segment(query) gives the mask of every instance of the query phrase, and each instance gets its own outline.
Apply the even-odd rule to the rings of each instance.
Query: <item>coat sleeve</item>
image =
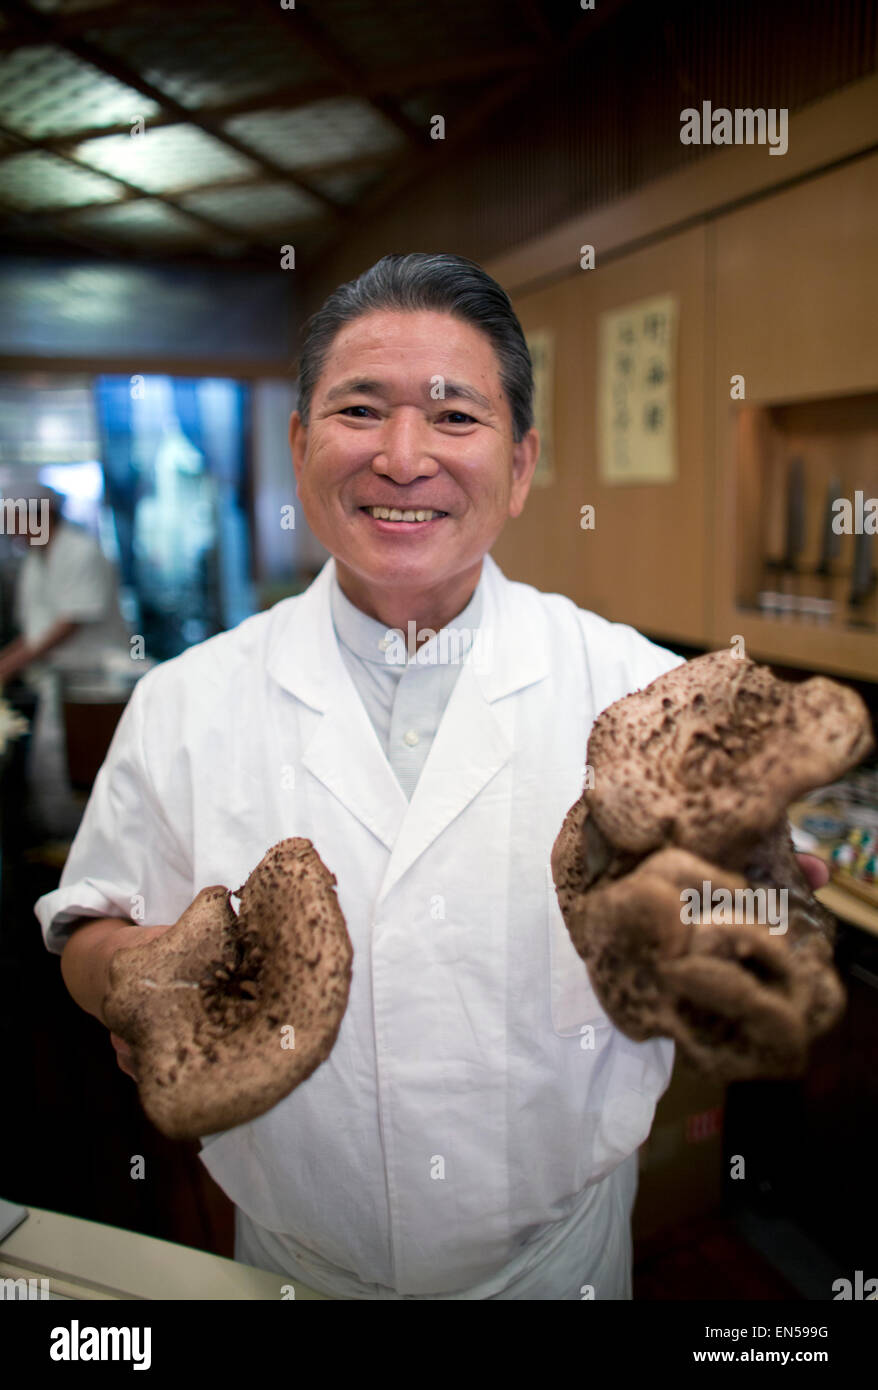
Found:
[[[47,950],[60,955],[69,936],[71,923],[79,917],[119,916],[142,926],[175,922],[194,897],[190,846],[184,833],[174,829],[169,813],[156,794],[144,745],[144,736],[161,671],[159,667],[141,677],[118,724],[106,758],[98,774],[57,889],[41,897],[34,906]],[[152,725],[163,729],[163,740],[154,739],[150,757],[163,747],[166,759],[180,756],[167,722],[167,700],[161,706],[162,718],[153,710]]]
[[[613,623],[588,610],[578,609],[592,691],[595,716],[617,700],[647,686],[654,680],[677,666],[685,663],[685,659],[669,649],[652,642],[631,626],[620,623]]]

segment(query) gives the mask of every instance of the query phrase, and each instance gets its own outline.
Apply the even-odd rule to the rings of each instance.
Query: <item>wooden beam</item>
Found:
[[[271,186],[273,182],[263,174],[238,176],[230,179],[216,180],[188,186],[179,196],[250,189],[257,192]],[[309,169],[310,173],[329,174],[355,172],[370,169],[380,168],[388,163],[388,156],[363,155],[355,158],[324,162]],[[106,205],[92,200],[81,204],[30,209],[26,210],[27,217],[35,222],[61,220]],[[127,203],[155,198],[156,194],[129,184],[120,200]],[[80,161],[80,165],[99,175],[102,171]],[[16,155],[31,151],[13,150],[11,154]],[[64,157],[63,152],[57,150],[58,157]]]
[[[370,85],[364,74],[344,56],[314,18],[300,10],[280,10],[276,0],[259,0],[260,10],[277,27],[282,25],[287,38],[294,36],[295,42],[307,48],[345,87],[348,93],[357,97],[373,107],[403,134],[410,145],[423,149],[428,136],[397,107],[389,97],[370,89]]]
[[[531,69],[539,64],[533,48],[520,47],[488,55],[477,55],[377,72],[367,76],[364,81],[369,94],[386,92],[400,94],[423,87],[473,82],[504,72]],[[317,80],[273,89],[241,99],[198,108],[200,116],[211,123],[224,121],[240,115],[269,111],[291,111],[314,103],[348,94],[349,89],[337,79]],[[53,152],[71,148],[92,139],[130,134],[130,122],[118,122],[109,125],[82,127],[66,133],[43,137],[32,141],[33,148]],[[178,116],[169,110],[144,118],[144,131],[180,124]],[[365,154],[354,158],[377,161],[389,156]],[[0,162],[12,155],[16,151],[0,151]],[[316,172],[319,166],[309,166],[308,173]],[[344,161],[336,161],[339,169]]]
[[[248,235],[231,229],[181,205],[175,198],[167,194],[153,193],[144,195],[144,191],[120,176],[99,170],[69,154],[59,152],[56,156],[72,166],[91,174],[99,175],[119,185],[127,195],[122,201],[140,200],[146,195],[209,231],[213,237],[242,242],[247,249],[250,245]],[[29,148],[29,140],[19,134],[0,126],[0,135],[19,143],[25,150]],[[107,207],[118,206],[118,203],[92,203],[79,208],[79,212]],[[26,211],[19,210],[20,216],[27,217]]]
[[[195,126],[247,159],[273,178],[292,185],[309,194],[341,221],[350,217],[348,210],[314,186],[302,175],[296,175],[223,130],[219,122],[206,119],[196,111],[186,108],[143,77],[126,63],[109,55],[92,43],[75,35],[65,35],[59,31],[55,20],[31,9],[20,0],[0,0],[0,8],[23,26],[30,26],[42,41],[56,44],[156,103],[167,113],[175,116],[178,122]]]

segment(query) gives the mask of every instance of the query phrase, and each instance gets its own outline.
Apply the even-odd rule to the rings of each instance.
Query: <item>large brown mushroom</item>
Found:
[[[606,709],[594,724],[587,753],[594,780],[566,815],[551,858],[559,904],[575,948],[586,963],[598,999],[615,1026],[635,1041],[667,1035],[699,1070],[725,1080],[800,1075],[806,1065],[808,1044],[835,1023],[844,1008],[845,994],[833,967],[834,920],[815,898],[795,856],[785,815],[790,801],[843,775],[874,747],[868,711],[856,692],[821,676],[796,684],[778,680],[770,670],[732,652],[714,652],[675,669]],[[692,912],[693,890],[699,895],[699,911]],[[767,901],[775,910],[758,918]],[[775,908],[784,902],[783,922]]]
[[[262,1115],[299,1085],[331,1054],[346,1008],[352,971],[352,947],[335,891],[336,881],[307,838],[289,838],[272,847],[235,894],[221,886],[205,887],[172,928],[150,942],[116,951],[110,962],[110,987],[102,1006],[105,1023],[131,1046],[143,1107],[152,1122],[169,1138],[191,1139],[231,1128]],[[231,897],[241,899],[237,915]]]

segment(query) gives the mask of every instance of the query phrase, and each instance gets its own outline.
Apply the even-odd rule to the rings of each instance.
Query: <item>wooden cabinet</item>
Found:
[[[878,271],[874,244],[878,225],[878,155],[869,155],[602,264],[598,246],[597,266],[513,299],[526,332],[549,328],[555,335],[554,431],[555,481],[546,488],[533,487],[522,517],[508,524],[492,553],[511,577],[571,596],[577,603],[668,642],[715,648],[742,634],[753,657],[878,680],[878,629],[833,622],[832,629],[760,616],[756,608],[771,483],[792,450],[804,457],[808,481],[808,553],[816,548],[820,520],[814,498],[836,472],[850,491],[867,486],[878,447]],[[677,420],[679,476],[670,484],[607,486],[598,476],[597,419],[598,332],[601,314],[659,294],[676,294],[679,304]],[[586,502],[595,506],[595,530],[581,530],[579,513]],[[745,398],[733,400],[731,377],[743,377]],[[851,546],[847,541],[840,568],[849,567]]]
[[[755,603],[763,558],[772,547],[768,537],[784,507],[782,479],[792,458],[801,459],[806,485],[806,532],[803,565],[810,573],[817,563],[827,484],[833,475],[840,479],[845,497],[878,495],[878,281],[875,252],[878,217],[878,157],[872,155],[717,220],[710,234],[715,287],[714,339],[716,360],[711,407],[716,429],[716,474],[711,646],[726,645],[735,633],[744,637],[751,656],[868,679],[878,679],[878,628],[874,620],[856,627],[845,608],[853,556],[853,538],[844,537],[837,566],[836,615],[826,627],[799,619],[760,616]],[[745,399],[731,400],[731,377],[743,376]]]
[[[878,389],[878,277],[875,258],[878,245],[878,156],[873,154],[717,219],[712,225],[716,307],[714,324],[717,406],[730,403],[729,377],[740,372],[746,379],[746,400],[771,403],[842,395]]]

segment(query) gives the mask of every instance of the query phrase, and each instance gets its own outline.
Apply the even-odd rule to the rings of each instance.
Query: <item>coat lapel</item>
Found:
[[[533,591],[508,581],[490,556],[484,557],[484,601],[479,640],[466,656],[410,804],[400,788],[340,653],[332,621],[330,599],[335,563],[330,558],[305,594],[292,601],[277,628],[269,660],[269,671],[289,693],[323,715],[303,752],[302,764],[392,852],[379,896],[385,896],[412,865],[511,759],[514,749],[493,706],[500,699],[548,675],[550,667],[548,648]]]

